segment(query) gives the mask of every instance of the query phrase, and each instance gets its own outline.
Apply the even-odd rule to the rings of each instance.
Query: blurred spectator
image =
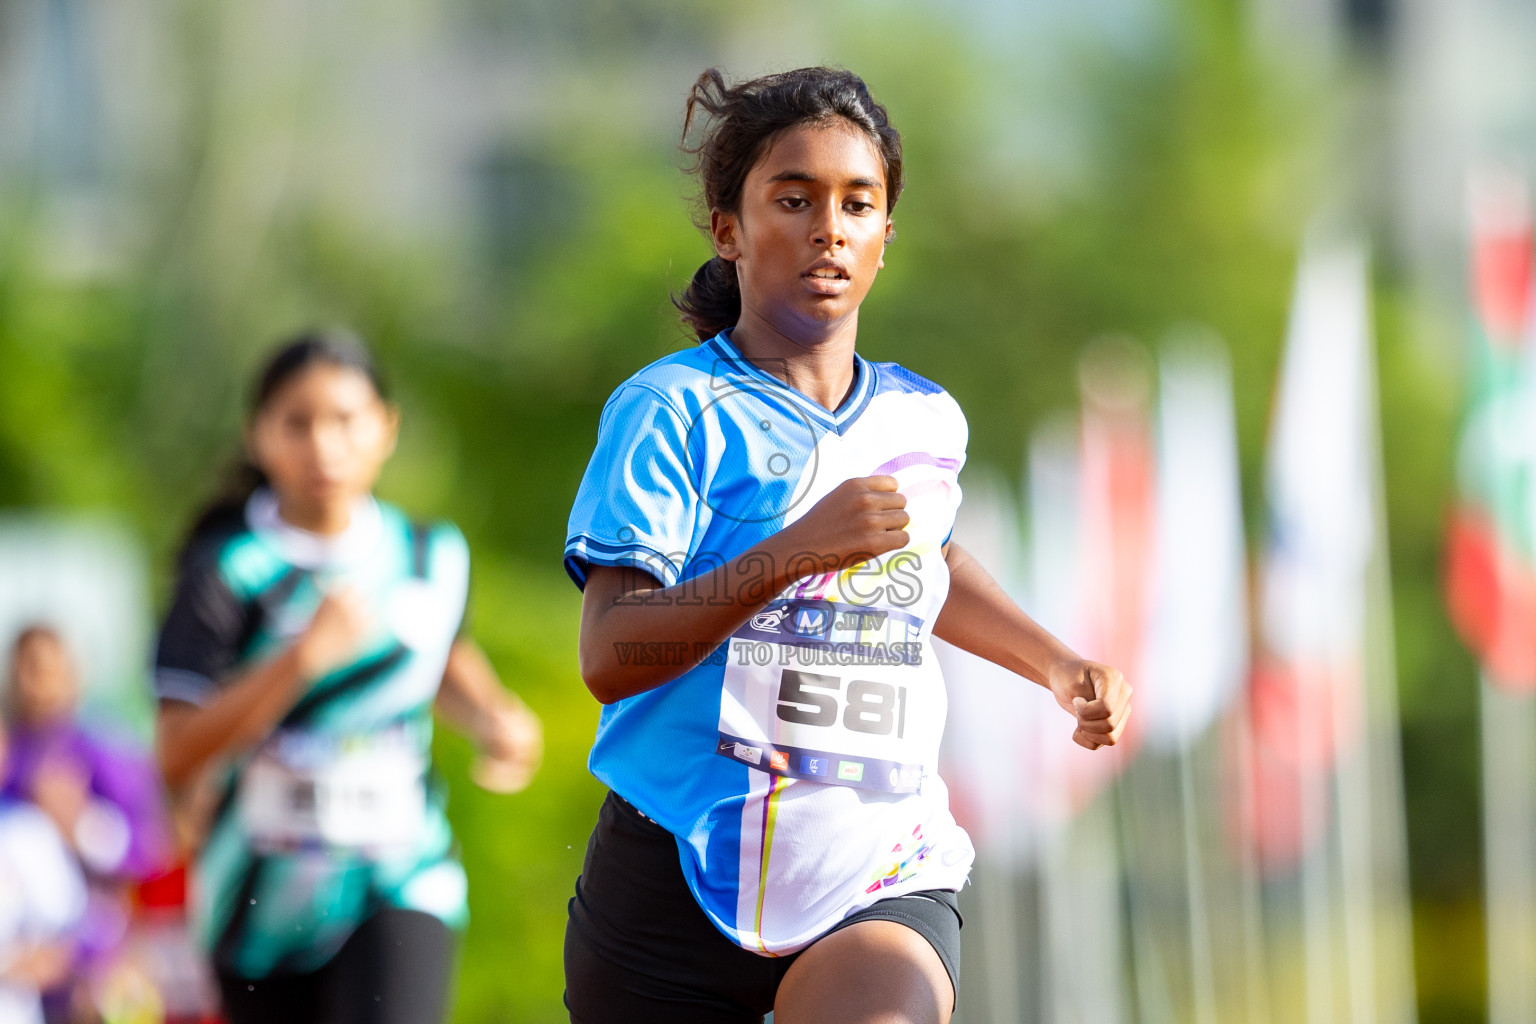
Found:
[[[40,992],[67,979],[73,951],[70,934],[85,914],[86,893],[82,875],[50,818],[35,806],[7,795],[0,795],[0,1024],[43,1024]],[[8,744],[5,728],[0,724],[0,774],[6,769]]]
[[[149,755],[119,741],[84,728],[77,719],[79,689],[74,664],[59,633],[48,626],[34,625],[22,630],[12,646],[5,701],[12,727],[9,769],[1,774],[0,792],[11,801],[30,801],[50,818],[83,868],[88,888],[87,909],[78,929],[69,980],[46,994],[45,1007],[49,1021],[93,1021],[100,1017],[94,988],[122,984],[113,977],[129,930],[134,885],[169,868],[169,846],[158,778]]]

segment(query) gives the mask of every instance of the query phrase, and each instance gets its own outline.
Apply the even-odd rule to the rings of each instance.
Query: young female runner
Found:
[[[473,775],[487,788],[514,792],[537,770],[541,741],[537,718],[502,688],[487,660],[463,629],[469,555],[462,535],[450,523],[419,524],[370,493],[394,445],[398,417],[364,348],[342,334],[304,335],[275,353],[259,380],[245,434],[255,487],[201,517],[183,554],[176,597],[160,636],[156,668],[160,762],[172,787],[187,783],[209,765],[223,769],[223,790],[194,873],[194,920],[212,955],[231,1022],[429,1024],[445,1015],[454,929],[464,921],[466,885],[429,763],[433,708],[479,743],[482,756]]]
[[[1115,743],[1125,725],[1130,690],[1117,670],[1081,659],[1023,613],[950,537],[968,430],[959,406],[938,386],[895,364],[869,362],[855,351],[859,307],[881,266],[903,177],[899,136],[856,75],[813,67],[728,86],[717,71],[705,72],[689,95],[684,134],[701,112],[709,121],[696,152],[714,252],[677,304],[702,343],[641,369],[610,397],[569,524],[565,566],[584,591],[580,646],[582,677],[604,706],[589,766],[609,788],[571,906],[566,938],[566,998],[573,1022],[747,1022],[774,1010],[776,1024],[948,1020],[955,1000],[960,919],[955,900],[974,855],[934,768],[946,710],[945,687],[927,642],[934,634],[1048,687],[1075,720],[1077,742],[1091,748]]]

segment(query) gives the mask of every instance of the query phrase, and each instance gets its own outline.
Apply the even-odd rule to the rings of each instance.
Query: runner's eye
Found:
[[[779,203],[789,209],[797,210],[809,207],[810,203],[808,199],[802,196],[784,196],[779,199]]]

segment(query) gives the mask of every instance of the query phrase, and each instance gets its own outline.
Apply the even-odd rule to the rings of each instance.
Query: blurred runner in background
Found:
[[[73,858],[47,815],[29,803],[0,792],[0,1024],[43,1024],[40,993],[65,981],[74,955],[72,933],[85,912],[85,885]],[[5,723],[0,720],[0,775],[5,772],[8,759],[8,741]]]
[[[193,922],[213,961],[231,1024],[329,1022],[432,1024],[447,1012],[454,930],[466,923],[466,883],[445,814],[443,787],[430,768],[433,707],[481,750],[473,777],[487,789],[511,793],[527,785],[542,755],[537,718],[502,686],[485,656],[464,631],[469,562],[465,539],[450,522],[418,523],[370,493],[394,446],[399,416],[367,351],[347,334],[305,334],[275,352],[257,381],[244,437],[249,460],[236,487],[199,518],[181,555],[179,583],[158,643],[159,753],[168,783],[183,788],[211,768],[218,773],[218,791],[192,878]]]
[[[74,935],[75,954],[67,982],[50,991],[44,1001],[49,1021],[90,1021],[98,1019],[96,991],[107,985],[122,985],[112,977],[125,968],[120,958],[130,926],[134,886],[169,867],[170,850],[159,779],[151,758],[126,738],[88,729],[78,721],[79,689],[76,667],[60,633],[47,625],[35,624],[20,631],[12,647],[4,703],[12,724],[10,763],[2,778],[5,797],[32,802],[51,818],[80,864],[88,885],[87,910]]]

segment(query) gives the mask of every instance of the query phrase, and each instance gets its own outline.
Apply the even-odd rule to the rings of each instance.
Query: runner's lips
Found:
[[[839,261],[829,258],[822,258],[813,263],[801,277],[806,280],[813,291],[828,295],[839,294],[850,284],[851,277],[845,265]]]
[[[850,280],[850,275],[845,265],[836,259],[823,257],[812,264],[802,276],[831,280],[839,279]],[[835,271],[836,277],[826,276],[828,271]]]

